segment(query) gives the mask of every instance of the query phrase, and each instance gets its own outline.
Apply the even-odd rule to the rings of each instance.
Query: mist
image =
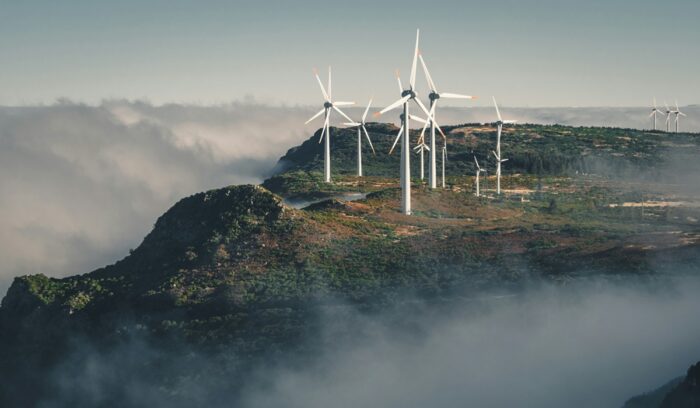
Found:
[[[544,407],[620,407],[629,397],[652,389],[684,373],[690,363],[700,358],[700,327],[695,324],[700,301],[697,295],[700,279],[671,279],[661,278],[652,282],[577,281],[567,285],[539,285],[518,293],[493,293],[441,304],[411,298],[391,309],[369,313],[342,303],[322,308],[320,330],[309,339],[305,355],[269,354],[267,363],[250,372],[224,368],[234,360],[224,354],[206,356],[185,350],[168,351],[147,346],[147,342],[135,339],[112,352],[96,351],[83,344],[53,372],[56,394],[40,406],[50,407],[74,405],[159,406],[324,407],[449,407],[460,406],[493,407],[529,406]],[[170,379],[171,391],[164,391],[159,377],[143,369],[156,366]]]
[[[280,156],[307,138],[322,124],[318,121],[305,126],[304,122],[320,107],[270,106],[248,98],[241,102],[212,106],[169,104],[157,106],[147,102],[112,100],[93,106],[63,100],[51,105],[0,108],[0,256],[4,261],[0,269],[0,294],[4,294],[14,276],[39,273],[59,277],[87,272],[120,259],[139,244],[159,215],[182,197],[204,190],[232,184],[259,183],[271,172]],[[647,108],[511,108],[503,106],[504,116],[524,122],[644,128],[650,126]],[[438,118],[442,125],[493,121],[493,108],[446,107],[440,110]],[[682,108],[688,115],[681,123],[681,130],[700,130],[700,106]],[[387,114],[381,120],[398,121],[398,115]],[[361,114],[361,107],[347,110],[353,117]]]

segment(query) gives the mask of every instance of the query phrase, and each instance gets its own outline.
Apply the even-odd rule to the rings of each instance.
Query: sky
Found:
[[[469,105],[485,105],[494,94],[504,106],[537,107],[585,106],[647,106],[653,96],[683,105],[700,103],[700,82],[696,78],[700,57],[698,53],[700,2],[693,0],[621,0],[413,1],[215,1],[151,0],[93,1],[75,0],[68,2],[30,0],[21,2],[4,2],[0,8],[0,106],[49,104],[60,98],[97,105],[104,99],[146,100],[155,104],[182,103],[206,105],[251,100],[279,105],[311,105],[320,103],[321,94],[311,74],[314,67],[324,72],[329,64],[333,65],[335,97],[363,102],[373,95],[378,104],[389,104],[397,95],[393,71],[400,69],[404,78],[408,75],[416,27],[421,29],[421,50],[441,91],[475,94],[483,98]],[[426,82],[419,74],[419,89]]]

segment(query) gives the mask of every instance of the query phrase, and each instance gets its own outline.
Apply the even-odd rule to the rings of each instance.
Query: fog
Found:
[[[140,243],[159,215],[182,197],[204,190],[231,184],[258,183],[268,175],[279,157],[313,133],[322,123],[303,124],[318,107],[269,106],[249,100],[216,106],[179,105],[175,104],[155,106],[147,102],[106,101],[96,107],[62,100],[52,105],[23,107],[0,107],[0,259],[0,294],[4,294],[12,278],[16,275],[42,273],[51,276],[63,276],[86,272],[120,259]],[[646,108],[504,108],[504,116],[526,122],[635,127],[649,127]],[[494,113],[491,108],[446,108],[440,111],[439,121],[443,124],[492,121]],[[700,107],[681,108],[689,115],[682,122],[682,129],[700,130]],[[384,120],[398,120],[398,115],[385,115]],[[358,116],[361,108],[349,109],[350,114]]]
[[[142,406],[341,407],[446,407],[463,406],[486,407],[620,407],[629,397],[652,389],[684,373],[689,365],[700,358],[700,328],[697,323],[700,281],[683,279],[671,282],[665,280],[643,283],[578,282],[567,286],[538,286],[517,294],[490,294],[436,306],[415,299],[391,310],[369,315],[343,304],[325,308],[322,331],[313,342],[322,344],[306,357],[271,355],[270,364],[251,373],[221,374],[227,357],[204,357],[180,351],[171,357],[135,341],[113,353],[92,353],[84,346],[53,373],[58,392],[41,406],[93,405]],[[174,390],[164,391],[159,384],[160,379],[144,373],[143,368],[158,365],[175,379],[168,382]]]

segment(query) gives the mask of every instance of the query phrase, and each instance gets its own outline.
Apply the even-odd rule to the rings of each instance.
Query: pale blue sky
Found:
[[[504,105],[531,106],[634,106],[648,104],[652,96],[683,104],[700,103],[700,82],[697,77],[700,66],[700,1],[690,0],[487,1],[343,1],[179,1],[175,0],[133,1],[26,1],[0,4],[0,105],[51,103],[59,96],[94,104],[105,98],[147,99],[155,103],[179,102],[209,104],[243,99],[248,94],[265,103],[318,104],[321,95],[311,75],[312,67],[334,66],[334,92],[337,98],[364,102],[373,94],[379,104],[391,102],[397,95],[393,72],[398,67],[407,76],[416,27],[421,27],[423,53],[441,90],[481,95],[480,106],[495,94]]]

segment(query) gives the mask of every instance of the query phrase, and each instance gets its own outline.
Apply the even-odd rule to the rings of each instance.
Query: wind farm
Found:
[[[417,29],[408,80],[408,86],[404,87],[398,68],[395,74],[400,94],[400,98],[374,114],[375,119],[400,107],[402,112],[399,117],[400,125],[393,143],[388,151],[389,156],[393,153],[396,147],[400,145],[399,182],[401,193],[400,211],[405,215],[412,215],[412,189],[416,183],[421,186],[425,178],[425,153],[429,155],[427,188],[434,190],[438,188],[438,178],[442,189],[447,189],[448,136],[437,122],[438,103],[439,99],[468,100],[476,100],[478,96],[439,91],[428,68],[420,46],[420,29]],[[314,74],[325,100],[323,109],[317,112],[306,124],[324,114],[324,123],[320,133],[319,144],[324,140],[324,182],[331,183],[330,170],[331,166],[330,127],[330,111],[334,110],[347,119],[344,125],[357,128],[357,177],[363,177],[362,162],[362,135],[364,135],[372,151],[374,160],[378,159],[367,129],[367,116],[372,102],[371,98],[359,121],[352,121],[338,106],[351,106],[353,102],[332,102],[330,93],[331,85],[331,72],[329,66],[328,93],[324,87],[316,70]],[[496,116],[495,121],[491,123],[495,128],[495,145],[488,155],[482,158],[485,167],[479,167],[477,156],[473,155],[476,174],[473,188],[477,197],[484,195],[478,183],[481,172],[487,173],[488,165],[492,163],[495,168],[495,197],[500,196],[502,192],[503,167],[510,159],[503,156],[501,139],[503,135],[504,126],[514,126],[519,120],[503,118],[495,96],[491,96]],[[657,114],[665,115],[666,134],[671,132],[672,120],[675,133],[679,133],[680,118],[687,115],[680,111],[677,101],[674,110],[664,101],[664,111],[658,108],[654,96],[651,111],[648,117],[652,119],[652,130],[657,131]],[[417,70],[419,62],[422,68],[425,82],[429,91],[427,104],[422,102],[417,90]],[[412,177],[411,152],[418,154],[418,179],[414,181]],[[422,129],[412,146],[411,121],[423,124]],[[426,118],[409,113],[412,102]],[[438,148],[437,133],[442,137],[442,145]],[[438,174],[438,150],[439,152],[440,171]],[[430,140],[426,144],[426,131]]]
[[[562,407],[685,408],[700,399],[699,327],[695,321],[700,301],[700,111],[692,69],[700,59],[694,51],[699,6],[672,4],[660,20],[657,5],[610,2],[557,5],[531,1],[410,4],[316,3],[303,0],[292,9],[268,2],[208,2],[164,7],[127,1],[112,11],[104,2],[51,4],[27,13],[35,4],[6,5],[0,96],[0,187],[0,291],[0,406],[309,407]],[[674,60],[655,57],[662,50]]]

